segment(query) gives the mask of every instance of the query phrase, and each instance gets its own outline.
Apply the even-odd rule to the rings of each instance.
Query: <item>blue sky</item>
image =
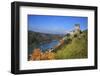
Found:
[[[68,16],[57,16],[43,15],[28,15],[28,30],[34,31],[37,32],[45,33],[56,34],[64,34],[68,32],[73,30],[75,25],[76,24],[80,24],[81,31],[82,30],[84,30],[88,28],[88,18],[86,17],[82,17]]]

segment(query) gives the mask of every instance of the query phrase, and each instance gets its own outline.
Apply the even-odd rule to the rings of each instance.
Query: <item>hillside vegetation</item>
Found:
[[[58,43],[58,45],[54,47],[52,51],[50,50],[48,50],[44,52],[42,52],[40,48],[36,48],[32,50],[31,54],[29,54],[29,59],[27,60],[45,60],[60,59],[74,59],[87,58],[88,56],[88,45],[87,41],[88,43],[87,38],[87,30],[83,30],[85,31],[78,31],[77,33],[71,34],[67,34],[63,37],[60,38],[59,36],[45,34],[33,33],[29,34],[29,36],[33,36],[28,38],[33,38],[29,40],[31,40],[29,43],[29,47],[32,46],[32,47],[35,46],[33,47],[37,46],[37,44],[41,42],[45,42],[46,40],[46,42],[50,41],[49,38],[52,39],[58,39],[60,43],[59,45]],[[34,40],[33,42],[31,41]]]
[[[65,40],[69,39],[70,40],[69,44],[68,42],[65,42],[62,46],[61,48],[60,46],[60,48],[56,50],[56,54],[55,58],[58,59],[69,59],[82,58],[87,58],[87,53],[88,55],[87,50],[87,44],[88,46],[87,39],[87,30],[84,31],[79,34],[75,34],[72,38],[71,36],[65,38],[68,38]]]

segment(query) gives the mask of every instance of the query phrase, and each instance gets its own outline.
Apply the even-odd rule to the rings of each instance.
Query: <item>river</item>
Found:
[[[53,47],[59,44],[59,41],[57,40],[53,40],[50,42],[45,43],[41,43],[37,46],[42,50],[40,51],[44,52],[50,49],[51,49],[55,48]],[[29,52],[31,53],[33,49],[32,48],[28,48],[30,49]]]

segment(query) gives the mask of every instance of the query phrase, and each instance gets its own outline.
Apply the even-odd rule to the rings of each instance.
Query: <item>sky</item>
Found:
[[[69,32],[70,31],[74,30],[75,24],[80,24],[80,28],[81,30],[85,30],[88,29],[88,18],[87,17],[83,17],[71,16],[58,16],[44,15],[28,15],[28,30],[30,30],[36,32],[46,33],[55,34],[65,34]]]

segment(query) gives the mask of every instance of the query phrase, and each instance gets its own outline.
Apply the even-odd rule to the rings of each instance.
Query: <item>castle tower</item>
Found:
[[[80,24],[75,24],[75,30],[79,31],[80,29]]]
[[[75,24],[75,33],[79,33],[80,31],[80,24]]]

